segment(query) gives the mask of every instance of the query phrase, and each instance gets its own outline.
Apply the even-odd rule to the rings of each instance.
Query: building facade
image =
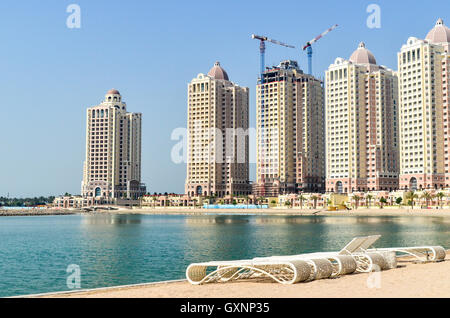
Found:
[[[191,196],[215,196],[222,197],[228,195],[248,195],[251,191],[249,180],[249,138],[248,134],[249,122],[249,88],[241,87],[231,82],[225,70],[224,70],[217,61],[207,75],[201,73],[188,84],[188,148],[187,173],[185,187],[185,193]]]
[[[400,189],[436,189],[450,186],[450,163],[449,148],[450,128],[449,87],[448,81],[450,74],[450,55],[449,51],[450,41],[450,29],[444,25],[443,19],[439,19],[434,27],[423,40],[411,36],[406,44],[402,46],[398,56],[399,91],[400,97]]]
[[[305,74],[300,70],[296,61],[287,60],[282,62],[278,66],[265,70],[257,86],[257,179],[253,187],[253,194],[260,196],[276,196],[280,194],[295,193],[301,191],[315,191],[319,192],[324,190],[325,175],[324,114],[323,91],[322,82],[310,75]]]
[[[373,191],[384,190],[391,191],[398,188],[399,161],[398,147],[399,143],[398,120],[398,80],[394,71],[378,65],[374,56],[366,47],[364,43],[360,43],[359,47],[351,56],[349,60],[337,58],[334,64],[330,65],[326,73],[326,169],[327,173],[326,188],[327,192],[345,193],[359,191]]]
[[[127,112],[126,104],[117,90],[111,89],[105,96],[105,100],[100,104],[87,109],[86,144],[86,159],[84,163],[84,169],[82,185],[82,196],[95,198],[94,202],[112,203],[120,199],[137,199],[145,194],[146,188],[141,182],[141,138],[142,114]]]

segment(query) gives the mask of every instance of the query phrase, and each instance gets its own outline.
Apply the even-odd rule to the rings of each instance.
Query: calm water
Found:
[[[189,263],[202,261],[244,259],[262,256],[299,254],[305,252],[340,250],[353,236],[376,234],[382,235],[376,246],[388,247],[393,246],[438,245],[450,248],[450,218],[436,217],[331,217],[313,216],[309,217],[219,216],[161,216],[139,215],[74,215],[68,216],[16,217],[0,217],[0,296],[7,296],[67,290],[66,281],[68,275],[66,271],[68,264],[78,264],[81,269],[81,288],[92,288],[186,278],[184,271]]]

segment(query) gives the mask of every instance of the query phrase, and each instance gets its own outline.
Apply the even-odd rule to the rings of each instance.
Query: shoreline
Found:
[[[346,216],[351,217],[368,216],[372,217],[377,216],[417,216],[450,217],[450,208],[438,209],[431,209],[385,208],[381,209],[377,208],[361,208],[353,210],[330,211],[315,209],[296,209],[292,208],[288,209],[282,208],[254,209],[214,209],[172,208],[168,207],[166,208],[154,208],[144,209],[140,208],[128,209],[121,209],[114,211],[98,211],[95,213],[106,214],[131,214],[154,215],[188,215],[197,216],[220,215],[249,215],[272,216]]]
[[[355,210],[343,210],[333,211],[314,209],[278,208],[256,209],[214,209],[192,208],[167,207],[165,208],[118,208],[118,210],[100,210],[92,212],[87,212],[80,209],[48,209],[31,211],[29,210],[0,210],[0,217],[25,216],[43,216],[74,215],[78,214],[85,215],[122,215],[126,214],[145,215],[178,215],[199,216],[222,215],[234,215],[273,216],[334,216],[357,217],[371,217],[384,216],[388,217],[403,216],[410,216],[415,217],[419,216],[428,217],[450,217],[450,207],[441,209],[421,209],[399,208],[359,208]]]
[[[130,285],[73,291],[17,296],[13,298],[164,298],[373,298],[430,298],[450,298],[450,277],[441,274],[450,270],[450,251],[447,250],[447,256],[445,261],[437,263],[413,263],[410,257],[403,257],[398,259],[399,267],[379,273],[379,285],[373,286],[373,273],[361,273],[349,275],[345,275],[335,279],[326,279],[290,285],[284,285],[270,281],[245,281],[199,285],[192,285],[185,280],[178,280]]]
[[[19,210],[21,209],[13,210],[4,210],[0,209],[0,217],[26,216],[43,216],[64,215],[72,215],[81,213],[81,211],[70,210],[64,209],[59,210],[53,209],[41,209],[31,210],[27,209]]]

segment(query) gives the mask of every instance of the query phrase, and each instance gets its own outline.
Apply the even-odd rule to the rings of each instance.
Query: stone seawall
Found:
[[[39,216],[60,215],[72,215],[78,213],[75,211],[64,210],[44,209],[38,209],[32,210],[26,209],[10,210],[0,209],[0,217],[3,216]]]

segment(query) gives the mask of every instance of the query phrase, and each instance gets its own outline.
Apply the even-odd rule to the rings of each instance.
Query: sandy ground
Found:
[[[287,209],[280,208],[262,209],[204,209],[182,208],[169,208],[127,209],[120,209],[116,211],[95,212],[98,213],[125,214],[143,214],[156,215],[160,214],[169,215],[194,215],[217,214],[230,214],[243,215],[247,214],[264,215],[292,215],[296,216],[309,215],[334,216],[439,216],[450,217],[450,208],[438,209],[412,209],[404,207],[405,208],[385,208],[381,209],[377,208],[361,208],[354,210],[331,211],[307,209],[297,209],[293,208]]]
[[[290,285],[285,285],[269,282],[245,282],[219,283],[196,286],[190,285],[187,281],[170,283],[152,284],[135,287],[117,288],[57,295],[49,295],[45,297],[106,298],[315,298],[319,297],[334,298],[369,298],[373,297],[394,298],[402,297],[409,298],[450,297],[450,255],[448,251],[446,261],[438,263],[417,264],[405,259],[401,260],[398,268],[378,273],[368,273],[349,275],[334,279],[328,279]]]

